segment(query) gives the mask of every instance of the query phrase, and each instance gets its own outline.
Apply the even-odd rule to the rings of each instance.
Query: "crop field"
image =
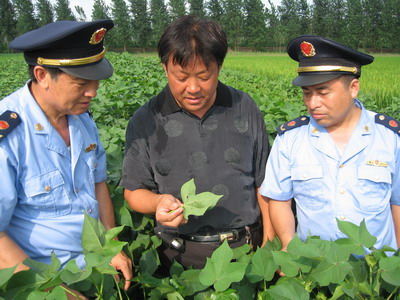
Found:
[[[42,290],[56,286],[48,299],[63,299],[54,293],[65,293],[57,285],[63,281],[92,298],[101,299],[254,299],[376,299],[399,299],[400,283],[400,259],[398,253],[388,258],[383,251],[372,248],[374,237],[370,236],[364,224],[361,228],[348,222],[340,221],[340,231],[355,239],[339,243],[311,238],[303,243],[297,238],[288,248],[288,253],[283,253],[277,240],[254,252],[245,247],[233,250],[225,243],[215,252],[203,270],[185,270],[177,263],[170,269],[170,277],[160,278],[156,272],[160,263],[156,249],[162,242],[153,234],[154,220],[148,216],[132,212],[124,200],[120,182],[124,147],[126,126],[133,112],[159,92],[168,83],[156,54],[142,56],[125,53],[108,53],[107,57],[112,62],[115,71],[112,77],[101,82],[96,98],[92,102],[90,109],[99,129],[100,136],[107,153],[108,183],[113,200],[116,222],[120,226],[112,232],[119,235],[120,245],[93,220],[85,221],[82,243],[87,257],[91,258],[84,271],[71,265],[60,271],[55,257],[52,266],[42,266],[32,262],[33,268],[24,275],[12,275],[12,269],[0,270],[0,299],[43,299],[47,294]],[[254,98],[264,116],[271,143],[276,133],[276,127],[286,121],[306,113],[302,100],[301,89],[291,84],[297,65],[284,54],[265,54],[229,53],[221,72],[220,81],[245,91]],[[368,109],[385,113],[400,120],[400,56],[377,56],[374,63],[363,68],[360,98]],[[28,80],[27,67],[21,54],[0,54],[0,99],[18,89]],[[108,260],[123,247],[134,262],[134,277],[132,287],[128,292],[124,292],[113,276]],[[364,247],[374,251],[365,259],[349,258],[351,253],[364,254]],[[280,279],[276,274],[277,269],[283,270],[287,277]]]

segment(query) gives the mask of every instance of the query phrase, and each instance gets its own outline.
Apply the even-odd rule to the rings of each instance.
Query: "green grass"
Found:
[[[291,81],[296,75],[297,62],[293,61],[284,53],[266,53],[236,52],[230,51],[225,60],[221,74],[221,78],[224,82],[249,93],[261,105],[267,102],[271,93],[285,101],[287,94],[293,95],[298,88],[291,86]],[[400,117],[400,55],[391,55],[377,54],[373,63],[362,68],[361,89],[359,97],[369,109],[390,114],[396,117]],[[0,97],[1,98],[14,90],[24,83],[28,78],[25,64],[21,53],[15,54],[0,54]],[[157,57],[156,53],[134,54],[138,57]],[[301,102],[301,96],[297,99]]]
[[[378,103],[378,107],[385,107],[394,103],[400,102],[400,55],[379,55],[375,55],[375,62],[362,68],[361,85],[361,95],[365,95],[366,98],[372,98]],[[236,53],[230,52],[227,56],[224,64],[224,68],[253,73],[260,75],[266,76],[266,80],[270,80],[277,76],[285,78],[291,81],[296,75],[297,62],[293,61],[285,54],[265,54],[259,53],[255,54],[241,53]]]

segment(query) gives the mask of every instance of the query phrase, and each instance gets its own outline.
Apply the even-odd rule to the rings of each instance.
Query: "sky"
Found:
[[[85,12],[87,19],[90,19],[92,11],[93,2],[95,2],[92,0],[69,0],[71,10],[72,10],[75,15],[76,15],[76,11],[75,11],[74,7],[78,5],[82,7]],[[282,0],[272,0],[272,3],[275,5],[279,5],[281,1]],[[268,5],[268,1],[267,0],[263,0],[261,1],[265,4],[263,5]],[[49,1],[53,4],[56,3],[56,0],[51,0]],[[111,0],[106,0],[104,1],[108,4],[111,3]],[[36,1],[31,1],[34,2]]]

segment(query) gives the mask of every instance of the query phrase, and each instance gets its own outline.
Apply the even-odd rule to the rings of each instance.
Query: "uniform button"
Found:
[[[90,208],[88,212],[91,214],[92,212],[92,208],[91,210]]]
[[[97,163],[94,163],[93,167],[96,168],[97,168]]]
[[[344,216],[340,216],[340,220],[342,220],[342,221],[346,219],[346,217]]]
[[[346,192],[342,187],[339,191],[340,194],[344,194]]]
[[[76,193],[79,193],[79,189],[77,187],[75,190]]]
[[[51,190],[51,187],[47,185],[44,187],[45,191],[47,191],[47,192]]]
[[[345,167],[344,166],[344,164],[342,164],[338,167],[341,168]]]

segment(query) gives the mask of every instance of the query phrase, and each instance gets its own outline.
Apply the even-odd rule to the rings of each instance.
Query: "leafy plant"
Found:
[[[122,188],[118,186],[121,177],[126,125],[134,111],[164,87],[166,83],[165,75],[159,62],[155,57],[138,57],[130,54],[107,53],[108,57],[113,64],[115,73],[110,79],[101,82],[97,97],[92,102],[91,111],[99,129],[102,142],[107,152],[108,182],[114,203],[116,222],[122,226],[107,233],[95,220],[85,220],[83,247],[85,251],[87,264],[83,271],[72,260],[61,271],[58,259],[53,255],[52,265],[45,265],[29,260],[25,262],[31,266],[30,270],[13,274],[14,268],[0,270],[0,299],[65,299],[66,292],[59,283],[63,282],[90,298],[107,299],[271,299],[378,299],[399,300],[400,272],[399,250],[387,248],[377,249],[373,247],[375,238],[368,233],[364,223],[359,226],[338,220],[339,228],[349,237],[336,241],[325,241],[313,236],[304,241],[294,237],[286,252],[281,252],[278,238],[253,252],[248,245],[233,249],[225,242],[215,252],[202,270],[186,270],[177,263],[173,264],[167,277],[161,276],[159,270],[160,262],[157,249],[162,243],[153,233],[154,217],[133,212],[124,199]],[[221,81],[248,92],[255,100],[264,116],[271,142],[279,124],[305,113],[299,90],[292,86],[288,77],[233,69],[225,66],[221,73]],[[12,55],[3,60],[6,65],[1,71],[0,94],[5,96],[24,84],[28,78],[22,55]],[[131,257],[134,264],[134,277],[131,288],[126,292],[120,288],[121,284],[115,281],[115,270],[108,265],[111,257],[123,248]],[[386,113],[400,120],[398,97],[386,98],[383,102],[372,93],[362,95],[367,108]],[[181,193],[182,198],[196,190],[188,186],[186,192]],[[275,273],[280,268],[287,276],[281,277]],[[118,234],[119,241],[112,240]],[[252,68],[261,64],[253,63]]]
[[[110,264],[111,259],[126,245],[126,242],[121,242],[114,239],[123,229],[123,226],[116,227],[106,232],[101,222],[92,218],[85,214],[84,223],[82,245],[84,250],[86,265],[84,269],[80,269],[76,264],[76,260],[70,260],[63,269],[60,269],[61,264],[58,258],[52,253],[52,262],[50,265],[38,262],[28,258],[23,262],[31,269],[13,274],[15,267],[6,269],[0,270],[0,299],[66,299],[66,293],[71,293],[62,285],[62,282],[74,289],[85,293],[89,296],[93,296],[99,299],[113,299],[118,294],[119,299],[122,299],[122,291],[114,276],[118,274]]]
[[[184,217],[187,219],[190,215],[201,216],[209,209],[213,208],[219,200],[223,195],[217,195],[213,193],[209,192],[203,192],[196,195],[196,187],[193,179],[192,179],[182,185],[181,190],[181,195],[183,203],[184,213]]]

